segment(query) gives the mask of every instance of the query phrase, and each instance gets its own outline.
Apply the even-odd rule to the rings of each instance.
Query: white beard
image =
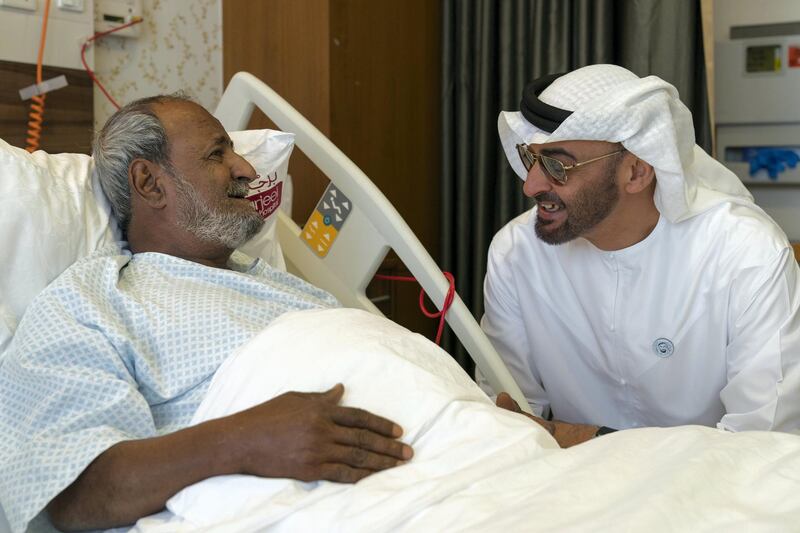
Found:
[[[179,195],[179,203],[178,224],[200,240],[222,245],[230,249],[238,248],[257,233],[264,226],[264,220],[254,208],[251,213],[232,209],[225,211],[216,206],[212,206],[202,199],[190,182],[177,174],[173,176]],[[233,183],[229,189],[229,193],[246,192],[246,183]]]

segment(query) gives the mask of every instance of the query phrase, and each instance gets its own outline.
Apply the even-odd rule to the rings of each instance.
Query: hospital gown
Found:
[[[103,451],[121,441],[162,435],[186,427],[204,395],[214,373],[227,356],[282,313],[294,310],[335,307],[336,301],[331,295],[289,274],[237,253],[231,257],[230,270],[214,268],[160,253],[131,253],[108,248],[75,264],[47,288],[30,306],[0,364],[0,497],[14,531],[20,531]],[[42,514],[35,523],[46,522]]]
[[[481,324],[535,411],[568,422],[604,425],[621,429],[646,426],[715,425],[728,430],[771,430],[796,431],[800,426],[800,273],[787,240],[778,227],[758,207],[724,203],[676,225],[662,217],[649,237],[625,249],[603,252],[582,237],[559,246],[548,245],[534,235],[535,209],[515,218],[500,231],[491,244],[485,287],[485,314]]]

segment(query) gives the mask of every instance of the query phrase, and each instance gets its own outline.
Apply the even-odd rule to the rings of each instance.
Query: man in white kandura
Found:
[[[523,192],[536,200],[537,206],[508,223],[494,238],[489,252],[482,326],[514,375],[533,410],[562,446],[579,443],[614,429],[699,424],[733,431],[752,430],[794,431],[800,427],[800,325],[797,264],[784,232],[757,206],[737,177],[695,145],[692,118],[673,86],[654,76],[643,78],[615,65],[593,65],[562,75],[553,75],[534,81],[524,89],[520,112],[500,113],[499,132],[510,165],[524,181]],[[508,396],[501,393],[497,405],[516,408]]]

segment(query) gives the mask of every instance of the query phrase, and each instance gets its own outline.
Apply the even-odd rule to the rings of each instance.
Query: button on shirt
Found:
[[[611,252],[600,250],[582,237],[558,246],[548,245],[535,237],[535,209],[516,218],[497,234],[490,249],[485,288],[485,313],[481,325],[504,360],[535,412],[573,423],[586,423],[621,428],[698,424],[729,429],[796,430],[800,425],[800,299],[798,269],[792,251],[780,229],[758,207],[724,204],[675,225],[662,217],[648,238],[628,248]]]

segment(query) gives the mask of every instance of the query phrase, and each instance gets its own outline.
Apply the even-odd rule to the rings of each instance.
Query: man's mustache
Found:
[[[227,192],[229,197],[230,196],[238,197],[242,198],[246,197],[249,191],[247,182],[242,181],[237,181],[232,183],[229,187]]]

